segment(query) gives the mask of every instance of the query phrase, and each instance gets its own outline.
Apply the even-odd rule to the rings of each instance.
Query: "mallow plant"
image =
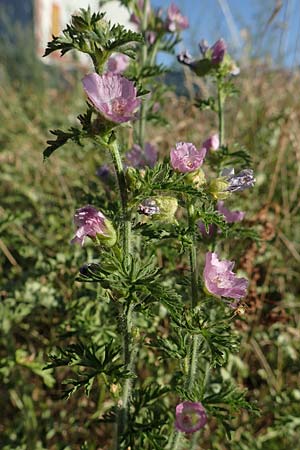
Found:
[[[162,76],[166,68],[156,65],[156,54],[161,51],[174,52],[182,31],[188,27],[188,20],[174,3],[165,10],[154,10],[148,0],[128,0],[120,2],[129,8],[136,31],[127,30],[122,26],[109,23],[103,14],[82,10],[74,16],[62,35],[53,39],[48,45],[45,55],[58,50],[63,55],[72,49],[90,55],[93,68],[82,78],[82,92],[87,101],[87,109],[78,116],[78,125],[68,129],[51,131],[57,139],[49,141],[44,153],[45,159],[69,140],[78,146],[78,152],[89,142],[93,151],[103,154],[103,166],[97,170],[104,189],[87,193],[88,202],[80,204],[74,214],[74,233],[70,253],[77,244],[86,257],[86,263],[78,269],[77,281],[97,286],[97,291],[87,290],[86,306],[95,311],[94,327],[84,334],[80,328],[72,334],[71,342],[61,342],[47,367],[69,367],[73,376],[64,380],[66,398],[80,389],[95,399],[99,413],[93,416],[100,426],[107,428],[106,449],[196,449],[209,440],[210,430],[231,439],[236,415],[256,413],[256,409],[232,378],[223,377],[222,370],[231,354],[239,350],[239,334],[235,329],[235,318],[241,314],[247,293],[248,280],[238,272],[238,263],[225,253],[223,244],[226,240],[255,238],[255,233],[242,224],[246,213],[229,207],[243,191],[253,187],[255,181],[248,154],[240,147],[228,148],[226,140],[224,106],[226,99],[235,92],[233,77],[239,72],[222,39],[210,46],[203,41],[200,46],[202,57],[194,60],[186,51],[177,58],[199,76],[209,77],[215,87],[214,96],[196,102],[201,109],[211,109],[217,114],[219,126],[218,133],[207,130],[207,135],[198,137],[197,142],[174,142],[171,149],[157,149],[153,143],[146,140],[148,123],[165,123],[161,112],[165,88]],[[93,436],[81,448],[99,448],[104,442],[95,442]]]

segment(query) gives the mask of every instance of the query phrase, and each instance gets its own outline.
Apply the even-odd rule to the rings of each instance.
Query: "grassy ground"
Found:
[[[50,88],[55,73],[49,77],[39,65],[34,82],[12,74],[12,69],[0,66],[0,105],[1,109],[0,136],[1,195],[0,202],[0,319],[1,323],[0,408],[5,410],[4,420],[0,424],[0,441],[2,449],[78,449],[87,437],[98,444],[91,448],[106,449],[105,429],[97,422],[100,411],[96,395],[88,399],[79,393],[67,402],[58,399],[59,382],[65,374],[61,372],[43,371],[47,355],[56,344],[58,335],[72,335],[72,322],[68,320],[80,303],[83,320],[96,328],[103,325],[95,316],[95,311],[87,311],[84,306],[91,289],[73,282],[77,269],[86,259],[86,253],[69,245],[73,230],[72,217],[75,208],[89,201],[90,192],[100,192],[102,188],[95,169],[103,162],[103,155],[90,146],[83,149],[69,144],[46,163],[42,162],[42,151],[48,138],[48,128],[67,127],[76,121],[73,111],[80,112],[84,107],[84,98],[79,84],[69,75],[59,76],[60,80]],[[240,354],[232,358],[223,373],[224,377],[237,377],[241,385],[249,389],[249,398],[257,401],[262,413],[259,418],[250,418],[242,412],[236,420],[236,430],[231,444],[221,442],[213,422],[205,434],[205,448],[251,450],[297,450],[300,424],[299,355],[299,294],[300,228],[299,224],[300,152],[298,141],[300,112],[297,95],[300,85],[298,73],[272,72],[267,67],[253,66],[245,71],[239,82],[240,97],[234,98],[227,112],[226,129],[229,144],[242,143],[252,156],[257,182],[255,190],[240,197],[240,206],[247,212],[246,219],[255,224],[262,238],[261,246],[245,242],[238,250],[233,242],[224,243],[233,260],[235,252],[244,254],[240,263],[252,281],[245,313],[236,324],[243,340]],[[157,144],[163,156],[176,141],[185,140],[199,145],[216,127],[215,117],[195,108],[191,100],[170,94],[164,110],[170,124],[166,127],[149,129],[149,139]]]

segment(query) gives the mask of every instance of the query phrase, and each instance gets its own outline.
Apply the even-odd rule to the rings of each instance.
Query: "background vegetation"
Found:
[[[96,175],[97,168],[106,161],[96,148],[68,145],[46,163],[42,162],[42,151],[49,136],[48,128],[59,128],[76,121],[71,112],[83,109],[85,99],[79,82],[80,74],[50,70],[35,59],[33,53],[24,45],[21,32],[19,41],[11,46],[1,45],[2,61],[0,65],[0,105],[1,109],[0,136],[1,195],[0,200],[0,356],[0,406],[3,418],[0,424],[0,445],[4,450],[75,449],[107,449],[108,441],[105,434],[108,426],[99,421],[105,400],[99,390],[92,391],[89,398],[80,390],[67,402],[61,399],[61,380],[66,375],[60,371],[44,370],[49,354],[62,338],[72,341],[72,337],[80,332],[82,336],[97,335],[97,330],[106,330],[99,311],[103,306],[85,307],[87,295],[97,296],[94,287],[74,282],[78,269],[87,259],[91,250],[87,246],[84,250],[68,245],[73,232],[72,218],[74,211],[107,188]],[[300,354],[299,302],[300,222],[299,216],[300,166],[299,128],[300,111],[297,93],[300,87],[299,71],[273,70],[264,64],[254,61],[243,69],[239,82],[240,95],[231,103],[226,122],[229,137],[244,144],[252,156],[257,180],[252,196],[241,197],[241,208],[247,212],[246,219],[254,223],[262,239],[259,246],[250,242],[240,243],[228,242],[228,254],[244,253],[239,263],[252,281],[244,312],[236,323],[243,343],[240,354],[231,358],[223,374],[224,378],[238,377],[240,385],[249,389],[249,399],[256,400],[261,412],[261,417],[250,417],[244,412],[238,415],[231,442],[224,442],[213,422],[205,430],[203,448],[243,450],[299,450],[300,414]],[[215,118],[195,107],[190,97],[179,97],[169,92],[164,111],[170,125],[150,128],[149,139],[158,145],[162,157],[167,154],[174,142],[182,140],[196,142],[211,129],[216,129]],[[187,72],[186,85],[191,95],[195,81]],[[209,93],[209,85],[200,84],[203,97]],[[82,447],[88,438],[90,447]],[[149,358],[156,359],[149,349]]]

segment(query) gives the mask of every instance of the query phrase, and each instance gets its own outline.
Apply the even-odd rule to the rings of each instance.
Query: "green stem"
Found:
[[[200,448],[198,442],[200,436],[200,432],[195,432],[193,435],[193,437],[191,443],[191,450],[200,450]]]
[[[197,255],[196,248],[196,242],[194,229],[195,225],[194,212],[194,207],[191,203],[187,205],[188,215],[188,219],[189,227],[192,233],[192,245],[189,250],[190,267],[191,277],[192,306],[192,310],[197,306],[198,300],[198,292],[199,288],[198,283]],[[199,335],[193,335],[191,341],[188,364],[188,373],[186,383],[186,387],[188,391],[192,391],[196,375],[198,362]]]
[[[139,124],[139,145],[144,149],[145,133],[147,106],[146,101],[147,100],[143,99],[141,104]],[[148,19],[147,14],[148,4],[148,0],[144,0],[143,15],[142,19],[141,30],[145,38],[145,34],[147,30],[147,23]],[[142,69],[145,65],[147,61],[148,53],[147,43],[145,42],[142,47],[141,60],[141,67]]]
[[[129,259],[131,251],[131,221],[130,212],[128,209],[128,193],[126,180],[125,176],[125,172],[123,166],[118,146],[117,140],[114,138],[109,145],[117,177],[120,195],[122,208],[122,235],[123,245],[124,259],[127,267],[129,263]]]
[[[124,261],[127,267],[129,267],[131,251],[131,216],[128,207],[128,192],[124,168],[122,162],[116,138],[113,135],[109,145],[117,177],[119,189],[122,208],[122,236],[124,257]],[[135,352],[133,351],[132,338],[132,329],[134,304],[130,304],[130,300],[126,303],[123,309],[122,320],[123,344],[123,358],[124,364],[129,372],[133,371],[134,360]],[[118,412],[117,425],[116,446],[116,450],[120,449],[122,435],[123,435],[127,428],[128,416],[132,386],[132,378],[127,378],[124,383],[121,405]]]
[[[180,449],[181,439],[181,433],[176,430],[174,430],[169,441],[167,448],[169,450],[178,450]]]
[[[134,305],[132,304],[125,308],[124,314],[122,318],[123,338],[123,360],[126,367],[130,372],[133,372],[133,368],[135,356],[136,351],[133,349],[132,338],[132,331],[133,313]],[[119,450],[121,438],[126,430],[128,421],[128,416],[130,400],[132,389],[132,378],[126,378],[124,383],[122,397],[121,401],[121,405],[118,416],[117,437],[117,450]]]
[[[189,227],[192,233],[192,244],[189,250],[190,269],[191,277],[191,281],[192,303],[192,308],[196,307],[198,300],[198,287],[197,264],[197,252],[195,234],[194,230],[195,224],[194,217],[194,207],[192,204],[188,204],[188,221]]]
[[[199,335],[193,335],[191,341],[189,357],[189,367],[186,384],[186,387],[189,392],[192,392],[195,381],[196,376],[198,367],[198,359],[199,339]]]
[[[223,92],[222,84],[220,80],[218,80],[217,83],[218,103],[218,112],[219,130],[219,134],[220,146],[224,145],[225,133],[224,112],[224,108],[225,98]]]

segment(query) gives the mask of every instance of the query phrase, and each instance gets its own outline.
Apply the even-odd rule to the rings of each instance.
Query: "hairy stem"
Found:
[[[222,83],[219,79],[217,82],[217,87],[218,107],[218,114],[219,128],[219,132],[220,146],[224,145],[225,133],[224,112],[224,104],[225,100],[222,87]]]
[[[196,308],[198,301],[198,278],[197,257],[196,246],[195,231],[194,206],[188,203],[187,207],[188,213],[188,219],[189,227],[192,233],[192,245],[189,250],[191,281],[192,305],[192,309]],[[191,341],[188,363],[188,373],[186,383],[186,387],[188,391],[192,391],[193,386],[195,379],[197,368],[198,359],[199,337],[198,335],[193,335]]]
[[[192,308],[196,307],[198,300],[198,283],[197,260],[197,254],[195,234],[194,227],[195,229],[194,211],[194,207],[191,203],[187,205],[188,215],[188,222],[192,235],[192,244],[189,250],[190,269],[191,277],[191,282],[192,304]]]
[[[128,193],[126,180],[123,166],[118,146],[117,140],[115,138],[109,145],[117,177],[119,189],[122,208],[122,235],[124,258],[127,267],[129,263],[129,259],[131,251],[131,222],[130,211],[128,211]]]
[[[109,145],[117,177],[122,209],[122,239],[125,265],[128,267],[130,262],[131,246],[131,221],[130,212],[128,209],[128,193],[126,179],[117,141],[114,136]],[[135,353],[132,347],[132,335],[133,311],[134,305],[129,302],[124,305],[121,321],[123,338],[123,361],[128,371],[133,372],[134,358]],[[116,450],[120,450],[121,438],[127,428],[128,416],[132,386],[132,378],[127,378],[124,383],[121,404],[118,412],[117,425]]]
[[[135,357],[135,350],[133,349],[132,336],[132,331],[133,313],[134,305],[132,304],[125,308],[124,314],[122,318],[123,340],[123,360],[126,367],[130,372],[133,372],[134,361]],[[122,436],[126,430],[127,427],[128,417],[132,387],[132,378],[126,378],[124,383],[122,396],[121,403],[118,416],[117,437],[117,450],[119,450]]]

